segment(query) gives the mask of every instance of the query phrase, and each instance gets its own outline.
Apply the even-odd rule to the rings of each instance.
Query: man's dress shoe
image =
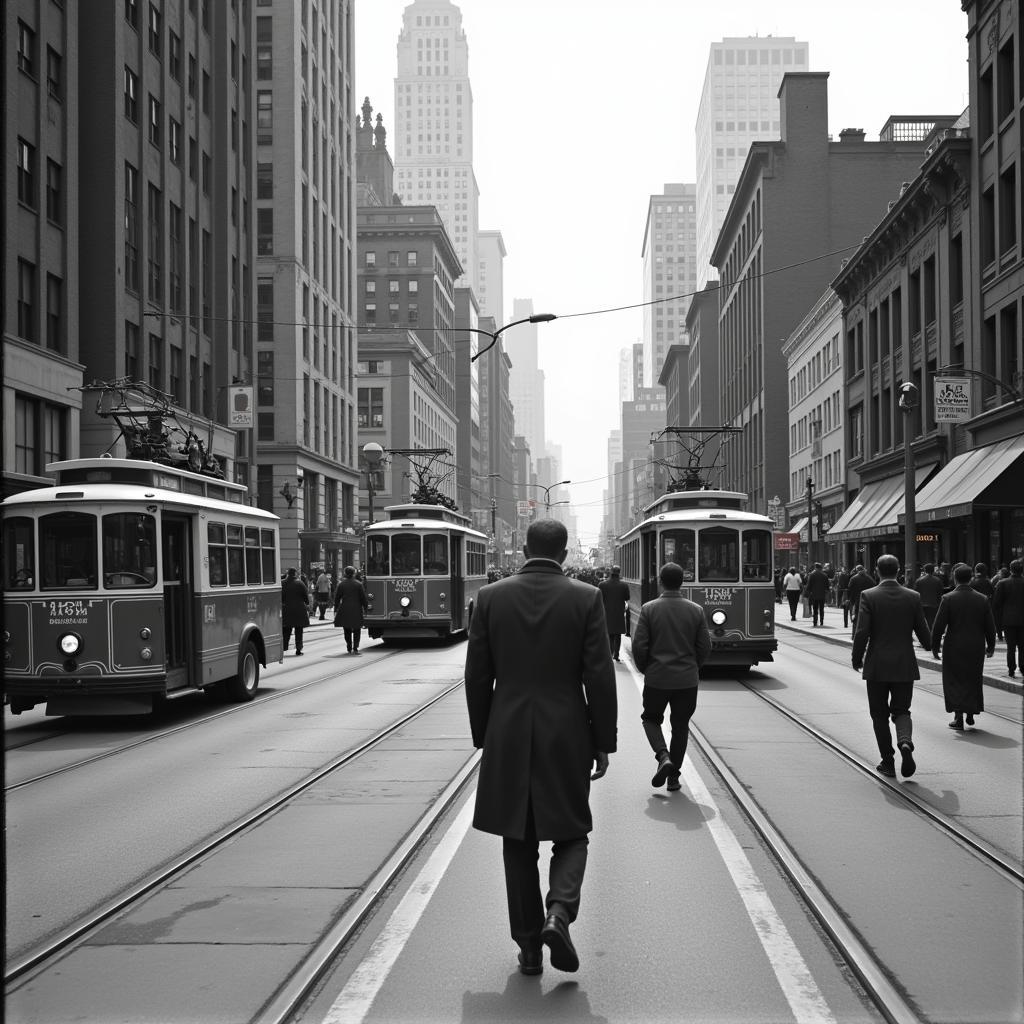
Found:
[[[658,768],[650,783],[653,787],[658,788],[671,778],[677,778],[679,774],[679,770],[675,766],[668,755],[664,753],[659,760]]]
[[[579,968],[579,959],[570,937],[567,923],[558,914],[552,913],[547,916],[541,934],[541,941],[549,947],[551,965],[556,969],[567,972],[576,972]]]
[[[519,970],[521,974],[529,976],[540,975],[543,971],[543,948],[539,947],[533,948],[521,947],[518,957],[519,966]]]

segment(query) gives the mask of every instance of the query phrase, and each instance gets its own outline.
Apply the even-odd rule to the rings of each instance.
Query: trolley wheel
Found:
[[[233,701],[240,702],[252,701],[259,686],[260,674],[260,665],[257,648],[253,640],[248,640],[240,650],[239,665],[237,675],[225,681],[225,687],[228,698]]]

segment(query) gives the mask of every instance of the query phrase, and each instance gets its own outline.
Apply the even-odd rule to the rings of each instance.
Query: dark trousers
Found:
[[[330,594],[318,594],[317,599],[317,606],[319,613],[319,619],[324,620],[325,616],[325,612],[330,603]]]
[[[786,592],[789,603],[792,620],[796,618],[800,599],[800,592],[796,590],[790,590]]]
[[[361,628],[355,629],[344,628],[344,634],[346,643],[348,650],[358,650],[359,643],[361,632]]]
[[[937,613],[937,606],[923,606],[923,610],[929,630],[930,632],[932,630]]]
[[[822,599],[811,599],[810,603],[812,614],[812,624],[824,624],[824,615],[825,601]]]
[[[698,690],[696,686],[684,689],[672,690],[649,687],[645,685],[643,692],[643,710],[641,718],[645,734],[657,758],[666,749],[672,762],[676,767],[681,768],[687,747],[689,722],[695,710]],[[666,708],[671,708],[671,742],[666,744],[662,727]]]
[[[294,627],[295,637],[295,646],[297,652],[301,652],[303,645],[303,627]],[[293,629],[293,627],[284,626],[283,629],[283,641],[284,650],[288,650]]]
[[[897,746],[904,742],[909,742],[913,750],[912,726],[910,709],[914,684],[912,680],[903,682],[866,681],[870,715],[879,752],[883,760],[893,760],[895,754],[889,724],[890,716],[895,727]]]
[[[620,656],[621,642],[621,633],[608,633],[611,653],[616,659]]]
[[[1003,632],[1007,646],[1007,666],[1009,671],[1015,671],[1018,666],[1024,671],[1024,626],[1017,626],[1003,625]]]
[[[562,905],[569,924],[576,920],[579,908],[582,885],[586,866],[589,840],[586,835],[574,839],[554,841],[549,869],[549,885],[546,897],[541,896],[539,868],[539,844],[531,805],[528,810],[524,839],[503,837],[503,854],[511,937],[521,946],[540,947],[540,935],[546,915],[551,912],[554,904]]]

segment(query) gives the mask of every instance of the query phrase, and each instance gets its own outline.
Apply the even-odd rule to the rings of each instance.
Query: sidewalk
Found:
[[[796,622],[790,621],[788,601],[776,605],[776,628],[808,634],[826,642],[852,648],[853,639],[850,627],[843,627],[843,609],[826,606],[824,616],[824,626],[813,628],[811,616],[803,617],[803,601],[798,609]],[[1008,677],[1006,669],[1006,643],[999,641],[996,645],[995,652],[991,659],[986,659],[983,680],[983,684],[1024,696],[1024,681],[1022,674],[1024,667],[1018,666],[1017,675],[1013,678]],[[934,659],[929,652],[920,649],[915,640],[915,649],[919,667],[926,670],[941,671],[941,661]]]

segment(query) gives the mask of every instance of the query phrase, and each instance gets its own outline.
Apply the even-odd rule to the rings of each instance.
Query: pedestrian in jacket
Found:
[[[364,586],[355,576],[354,566],[345,566],[343,579],[339,583],[335,593],[334,602],[335,617],[334,626],[343,628],[348,653],[357,654],[363,625],[363,615],[368,606],[368,602]]]
[[[663,589],[661,596],[644,604],[641,609],[632,643],[632,654],[635,665],[644,675],[642,725],[657,762],[657,770],[650,783],[656,788],[667,783],[667,790],[680,790],[679,778],[687,746],[689,722],[696,708],[700,668],[711,653],[711,641],[703,610],[699,605],[681,596],[683,569],[676,563],[668,562],[662,567],[659,578]],[[666,708],[671,708],[671,742],[666,744],[662,725]]]
[[[862,564],[858,564],[850,581],[848,589],[848,595],[850,606],[850,619],[853,630],[855,630],[861,594],[876,585],[875,579],[867,572]]]
[[[301,656],[303,652],[303,628],[309,624],[309,595],[306,585],[297,577],[296,568],[289,568],[282,586],[282,608],[283,650],[288,651],[293,630],[295,635],[295,656]]]
[[[837,602],[843,611],[843,616],[844,628],[849,627],[849,601],[848,590],[851,577],[851,573],[843,566],[841,566],[836,577],[836,586]]]
[[[626,623],[627,606],[630,598],[629,586],[621,580],[621,568],[617,565],[612,565],[609,577],[598,584],[602,597],[611,653],[614,660],[620,661],[621,636],[627,630]]]
[[[791,621],[796,621],[796,615],[799,604],[800,595],[803,587],[803,581],[795,566],[791,566],[783,581],[783,588],[786,594],[790,609],[791,615]]]
[[[931,647],[931,635],[925,619],[920,594],[897,583],[899,563],[894,555],[882,555],[876,562],[880,584],[861,593],[852,652],[852,666],[857,671],[862,671],[866,683],[870,715],[881,759],[876,771],[888,777],[895,777],[895,755],[888,721],[891,716],[896,733],[896,743],[901,755],[901,772],[904,777],[911,777],[916,770],[912,737],[911,705],[914,682],[920,675],[913,644],[913,635],[926,648]]]
[[[333,588],[331,576],[324,569],[317,577],[315,584],[316,605],[319,612],[319,619],[322,621],[325,617],[325,612],[331,600],[331,592]]]
[[[1024,563],[1019,559],[1014,559],[1009,566],[1009,576],[997,584],[992,604],[997,631],[1002,633],[1006,641],[1008,677],[1013,678],[1018,664],[1024,672]]]
[[[503,852],[511,936],[519,946],[519,967],[522,974],[539,975],[543,971],[542,945],[548,945],[553,968],[575,972],[580,964],[568,930],[578,913],[592,819],[589,803],[590,780],[603,777],[616,746],[617,698],[602,598],[597,588],[563,575],[567,538],[565,526],[544,518],[529,525],[524,550],[527,560],[519,572],[480,589],[470,628],[465,670],[465,687],[473,745],[482,749],[473,823],[478,830],[503,836]],[[547,894],[542,898],[538,862],[540,840],[553,841]]]
[[[990,578],[988,566],[984,563],[980,563],[975,564],[973,577],[970,581],[970,587],[977,592],[982,594],[991,601],[994,596],[994,584]]]
[[[824,626],[824,613],[825,603],[828,596],[830,584],[828,576],[824,571],[820,562],[815,562],[812,569],[807,578],[806,593],[812,612],[812,627]]]
[[[913,588],[921,595],[923,609],[929,628],[933,628],[935,617],[945,589],[943,582],[935,573],[934,563],[926,563],[922,568],[922,573],[913,584]]]
[[[938,660],[941,649],[943,691],[946,711],[955,714],[948,726],[958,731],[964,731],[964,722],[973,727],[975,715],[983,711],[983,674],[985,658],[993,655],[995,647],[995,623],[990,603],[985,595],[973,589],[971,567],[959,564],[954,571],[955,589],[942,597],[935,620],[932,636],[932,654]]]

